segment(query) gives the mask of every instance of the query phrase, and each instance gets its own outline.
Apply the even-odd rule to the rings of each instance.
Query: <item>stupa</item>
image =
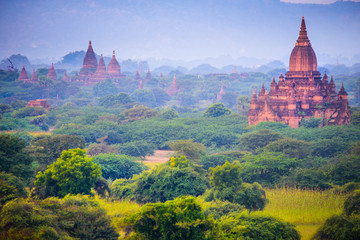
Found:
[[[102,81],[106,81],[107,77],[106,67],[103,59],[103,55],[101,53],[101,55],[97,69],[95,73],[90,81],[95,84]]]
[[[37,76],[34,68],[33,71],[30,81],[32,83],[36,83],[38,81]]]
[[[119,64],[115,56],[115,51],[113,51],[113,55],[111,60],[108,65],[108,71],[107,71],[110,78],[115,80],[118,79],[123,78],[126,76],[122,74],[121,73],[121,69]]]
[[[57,77],[56,73],[54,69],[54,65],[52,62],[52,65],[49,69],[47,76],[47,78],[53,81],[57,81]]]
[[[300,126],[302,119],[307,119],[312,117],[324,119],[323,125],[345,125],[350,123],[350,114],[346,91],[343,86],[337,94],[336,89],[332,76],[329,84],[326,72],[322,78],[320,73],[317,69],[317,62],[316,55],[312,47],[309,39],[307,33],[304,17],[303,16],[301,23],[300,33],[290,56],[289,65],[289,70],[284,77],[282,73],[280,74],[278,84],[273,77],[270,87],[269,94],[263,85],[257,97],[254,89],[252,96],[250,108],[248,115],[248,121],[249,125],[254,125],[264,121],[282,122],[294,128],[298,128]]]
[[[23,66],[18,78],[16,81],[30,82],[29,81],[29,79],[26,71],[24,66]]]
[[[146,82],[152,79],[150,78],[152,77],[150,71],[150,70],[149,68],[145,78],[145,82]]]
[[[96,72],[98,64],[97,65],[97,60],[95,54],[93,50],[91,41],[89,41],[89,43],[87,51],[83,61],[83,66],[80,71],[79,74],[79,79],[82,81],[89,81],[93,74]]]
[[[172,83],[166,92],[167,92],[168,95],[172,97],[173,96],[179,91],[179,89],[176,82],[176,78],[175,73],[173,77]]]

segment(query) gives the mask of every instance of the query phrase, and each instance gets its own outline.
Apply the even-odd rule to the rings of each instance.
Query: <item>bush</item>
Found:
[[[191,160],[196,160],[201,158],[205,151],[205,147],[203,144],[195,142],[194,141],[190,139],[191,140],[180,140],[173,142],[169,143],[170,148],[174,151],[176,151],[176,155],[179,156],[184,156]]]
[[[180,117],[179,116],[178,112],[176,111],[172,108],[169,108],[165,110],[161,113],[163,118],[166,119],[170,120],[176,118]]]
[[[13,112],[11,115],[13,118],[24,118],[30,116],[37,116],[41,115],[46,114],[47,110],[41,107],[25,107],[14,111]]]
[[[200,205],[196,202],[194,197],[179,197],[172,201],[168,201],[164,203],[150,203],[145,205],[136,213],[126,219],[122,227],[126,235],[131,234],[132,239],[166,240],[171,239],[195,239],[199,240],[204,239],[210,239],[207,237],[210,233],[214,226],[214,222],[204,214]],[[133,229],[133,233],[129,232]]]
[[[68,194],[91,194],[91,189],[94,185],[101,175],[101,170],[100,166],[92,161],[92,159],[86,156],[86,151],[78,148],[64,151],[59,159],[48,167],[43,173],[39,172],[36,177],[35,186],[37,186],[34,192],[34,195],[40,198],[45,198],[49,196],[56,196],[63,197]]]
[[[295,226],[291,224],[282,222],[272,217],[264,215],[260,213],[253,213],[249,214],[245,213],[238,214],[234,214],[227,216],[223,216],[219,221],[218,235],[217,238],[220,239],[230,240],[243,239],[251,239],[272,240],[276,239],[291,240],[300,240],[300,234],[295,230]]]
[[[24,184],[20,178],[13,176],[15,175],[4,173],[6,172],[0,172],[0,209],[1,209],[3,205],[7,202],[20,197],[25,197],[27,196],[27,192],[25,188]]]
[[[118,190],[113,191],[113,195],[116,196],[114,192],[118,192],[122,195],[116,197],[122,198],[128,196],[140,203],[155,202],[164,202],[168,200],[172,200],[179,196],[188,195],[198,196],[204,193],[208,185],[208,180],[204,175],[199,173],[188,167],[187,168],[183,168],[164,166],[159,166],[149,171],[147,171],[142,173],[131,181],[118,181],[117,186],[113,184],[110,188]]]
[[[94,162],[100,164],[102,173],[102,176],[106,179],[131,178],[134,174],[138,174],[142,172],[146,168],[145,165],[139,162],[134,158],[126,155],[106,154],[102,154],[102,153],[92,158]]]
[[[106,239],[117,240],[118,234],[111,225],[111,221],[106,215],[106,211],[99,207],[98,203],[88,197],[79,195],[77,196],[68,196],[63,199],[49,198],[41,201],[17,199],[6,204],[3,208],[0,215],[0,238],[3,239]]]
[[[204,116],[207,117],[217,117],[225,115],[227,115],[231,114],[231,110],[226,108],[224,104],[222,103],[214,103],[204,112]]]
[[[267,145],[263,148],[263,150],[273,152],[281,152],[288,156],[288,157],[302,159],[306,157],[310,154],[310,151],[311,143],[310,143],[300,140],[289,138],[284,138],[272,142]]]
[[[141,140],[137,141],[129,142],[119,145],[119,149],[120,153],[126,155],[136,157],[141,157],[143,158],[148,155],[153,155],[155,149],[155,145],[151,144]]]
[[[254,152],[257,148],[262,148],[269,144],[270,143],[278,140],[282,138],[282,136],[278,133],[271,130],[263,129],[264,130],[259,130],[254,132],[250,132],[242,135],[240,138],[240,145],[242,145],[247,149]]]

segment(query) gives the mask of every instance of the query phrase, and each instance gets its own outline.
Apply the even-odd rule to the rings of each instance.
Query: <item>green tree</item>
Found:
[[[133,102],[130,97],[127,93],[120,93],[117,95],[107,95],[99,99],[99,105],[102,106],[107,107],[111,107],[117,105],[122,104],[122,105],[131,103]]]
[[[109,79],[105,80],[107,81],[100,82],[95,85],[93,89],[93,92],[94,96],[100,97],[104,97],[104,96],[112,94],[113,95],[118,93],[119,91],[119,90],[115,83],[113,82]]]
[[[123,114],[125,118],[124,123],[131,122],[147,118],[150,118],[155,116],[159,113],[155,110],[151,109],[151,108],[140,105],[136,106],[133,106],[135,107],[126,110],[121,114]]]
[[[102,153],[93,157],[93,161],[100,164],[102,173],[102,176],[106,179],[130,178],[135,174],[139,174],[145,169],[145,165],[139,162],[134,158],[126,155],[106,154]]]
[[[176,111],[172,108],[167,108],[169,109],[166,109],[161,113],[163,118],[171,120],[170,119],[178,118],[179,116],[178,112]]]
[[[112,184],[111,189],[114,197],[121,198],[129,197],[141,203],[154,202],[164,202],[168,200],[172,200],[179,196],[188,195],[198,196],[204,193],[208,185],[208,180],[204,174],[195,171],[189,167],[184,168],[165,166],[159,166],[149,171],[145,171],[131,180],[125,181],[117,181]]]
[[[254,132],[250,132],[242,135],[240,138],[240,145],[244,147],[246,149],[248,149],[254,152],[257,148],[262,148],[264,147],[270,143],[278,140],[282,138],[282,136],[277,132],[275,132],[271,130],[263,129],[264,130],[259,130]]]
[[[250,210],[262,210],[265,206],[267,200],[266,199],[265,192],[259,184],[255,183],[251,184],[242,182],[241,175],[242,168],[238,162],[230,163],[226,161],[224,165],[209,169],[211,175],[210,178],[210,182],[213,187],[207,194],[206,199],[208,201],[210,201],[218,199],[223,201],[227,201],[238,204],[243,205]]]
[[[6,104],[0,103],[0,114],[2,114],[12,111],[12,106],[10,104]]]
[[[63,151],[61,156],[57,161],[47,167],[49,168],[43,172],[39,172],[36,177],[35,186],[37,186],[39,192],[38,196],[42,198],[50,196],[56,196],[63,197],[68,194],[91,194],[91,189],[94,185],[101,175],[101,170],[100,166],[92,161],[92,159],[86,156],[86,151],[78,148]]]
[[[106,211],[99,207],[98,203],[92,199],[86,196],[76,195],[78,196],[67,196],[63,199],[51,197],[41,201],[37,200],[31,200],[17,199],[6,204],[2,210],[0,216],[0,239],[91,239],[103,239],[116,240],[119,236],[115,229],[111,226],[111,222],[110,218],[106,216]]]
[[[294,157],[300,159],[302,159],[306,157],[311,153],[310,148],[312,144],[304,141],[291,138],[283,138],[270,143],[262,149],[265,151],[276,152],[281,152],[290,157]]]
[[[176,156],[184,156],[191,160],[197,160],[201,158],[201,157],[205,152],[205,147],[203,144],[192,141],[194,140],[188,139],[190,140],[180,140],[173,142],[169,143],[170,148],[174,151],[176,151]]]
[[[215,103],[208,107],[207,109],[204,113],[204,116],[207,117],[218,117],[220,116],[227,115],[231,114],[231,110],[226,108],[224,104],[222,103]]]
[[[20,197],[25,197],[27,196],[27,192],[25,188],[24,184],[21,179],[11,174],[8,174],[4,172],[0,172],[0,209],[1,209],[3,205],[7,202]]]
[[[216,239],[234,240],[241,239],[250,239],[273,240],[300,240],[300,234],[295,230],[295,226],[291,224],[282,222],[272,217],[264,215],[260,213],[252,213],[248,214],[243,212],[243,213],[234,214],[228,215],[223,216],[218,222],[218,226]]]
[[[45,171],[46,167],[56,161],[60,157],[62,152],[66,150],[77,148],[85,148],[85,142],[80,136],[72,135],[39,135],[31,140],[30,145],[26,148],[26,152],[38,163],[37,171]]]
[[[135,157],[139,157],[143,158],[148,155],[152,155],[154,152],[155,148],[156,148],[154,144],[149,143],[142,140],[140,140],[138,141],[126,142],[126,143],[119,145],[119,147],[118,148],[120,153],[126,155]]]
[[[245,95],[239,95],[239,97],[238,95],[236,99],[237,111],[240,113],[244,113],[245,110],[249,108],[250,104],[250,100],[251,100],[249,96]]]
[[[194,197],[179,197],[172,201],[168,201],[164,203],[150,203],[145,205],[136,213],[126,219],[121,227],[122,227],[126,235],[129,235],[134,239],[164,240],[173,239],[210,239],[211,231],[214,227],[214,221],[205,215],[200,205],[196,202]]]
[[[156,100],[154,95],[152,91],[148,89],[137,89],[131,94],[131,98],[136,101],[148,107],[152,107],[153,108],[157,106]]]
[[[351,115],[351,124],[355,125],[356,126],[360,126],[360,111],[356,112]]]
[[[184,156],[179,156],[181,157],[171,157],[169,161],[170,167],[176,167],[183,168],[190,167],[190,163],[188,159]]]
[[[29,180],[33,173],[32,160],[29,155],[28,156],[24,150],[25,146],[25,141],[18,137],[6,134],[0,134],[0,172],[10,173],[24,180],[25,182]]]

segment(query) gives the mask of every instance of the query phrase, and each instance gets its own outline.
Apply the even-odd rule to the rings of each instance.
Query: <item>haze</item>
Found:
[[[95,53],[110,56],[115,49],[118,59],[160,59],[164,58],[188,61],[225,56],[229,58],[251,57],[272,60],[288,58],[297,38],[302,16],[305,16],[309,38],[317,55],[325,54],[333,58],[346,57],[352,60],[360,51],[360,2],[338,2],[331,4],[324,4],[335,1],[310,1],[323,4],[297,4],[281,2],[277,0],[208,0],[162,1],[158,0],[112,1],[8,1],[2,0],[0,14],[0,59],[19,53],[33,59],[52,58],[59,59],[67,53],[87,49],[88,41],[92,40]],[[293,0],[287,0],[286,2],[301,2]]]

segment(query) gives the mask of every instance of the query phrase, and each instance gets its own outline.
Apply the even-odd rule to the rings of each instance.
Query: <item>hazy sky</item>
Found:
[[[85,1],[55,0],[0,0],[0,59],[18,53],[33,58],[59,58],[70,52],[87,49],[88,41],[92,40],[95,53],[110,56],[115,49],[118,59],[133,59],[162,58],[190,60],[228,55],[234,58],[245,57],[280,59],[290,54],[297,38],[300,26],[301,16],[305,15],[309,36],[316,53],[350,57],[360,52],[360,3],[354,3],[350,6],[302,4],[291,4],[273,0],[127,0],[110,0],[106,1],[92,0]],[[312,0],[311,2],[321,3],[334,2],[325,0]],[[286,0],[286,2],[301,2],[294,0]]]

